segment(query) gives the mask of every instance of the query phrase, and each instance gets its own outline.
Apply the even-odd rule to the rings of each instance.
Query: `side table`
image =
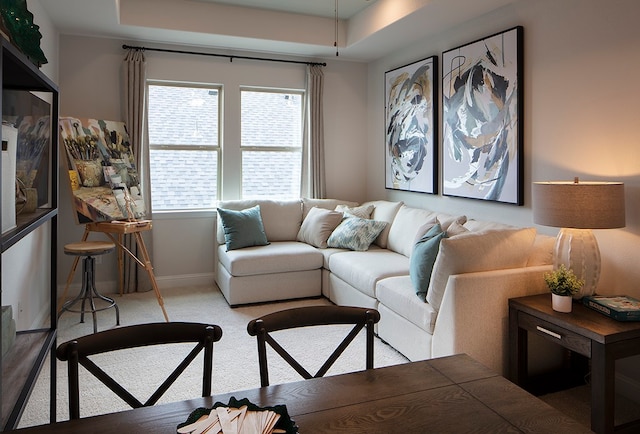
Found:
[[[524,388],[528,375],[528,333],[533,333],[591,359],[591,429],[598,433],[611,433],[622,428],[629,432],[640,432],[640,420],[619,427],[614,427],[615,399],[615,364],[616,360],[640,354],[640,322],[620,322],[607,317],[575,301],[571,313],[558,313],[551,308],[551,293],[509,299],[509,380]]]

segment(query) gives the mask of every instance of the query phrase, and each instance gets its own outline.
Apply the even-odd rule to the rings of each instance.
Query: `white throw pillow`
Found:
[[[387,248],[389,232],[392,223],[398,211],[403,204],[403,202],[393,202],[382,200],[377,201],[373,201],[362,204],[365,205],[373,205],[374,209],[371,218],[378,221],[383,221],[388,223],[375,241],[375,244],[382,248]]]
[[[334,230],[341,222],[344,215],[340,212],[328,210],[316,207],[312,207],[309,211],[302,224],[297,236],[297,240],[314,246],[320,248],[326,248],[328,238]]]
[[[349,215],[365,219],[371,219],[371,215],[374,209],[374,206],[370,204],[371,205],[364,205],[356,207],[352,207],[345,205],[340,205],[336,206],[335,210],[345,214],[345,217],[348,217]]]
[[[525,267],[536,235],[536,228],[526,228],[524,229],[492,230],[484,232],[469,232],[450,238],[443,239],[435,262],[426,298],[427,302],[437,311],[440,307],[449,276],[457,274],[503,269]]]

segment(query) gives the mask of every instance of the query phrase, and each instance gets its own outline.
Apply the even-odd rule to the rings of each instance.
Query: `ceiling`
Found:
[[[336,0],[41,0],[41,4],[61,34],[122,39],[132,44],[152,47],[169,45],[198,47],[229,52],[246,51],[317,58],[335,57],[336,26],[335,13]],[[411,43],[461,24],[514,2],[523,0],[338,0],[338,49],[340,58],[358,61],[375,60]]]
[[[248,8],[261,9],[323,17],[335,18],[336,6],[335,0],[194,0],[198,1],[223,4],[239,6]],[[337,10],[339,18],[345,20],[350,18],[373,3],[377,0],[338,0],[338,6]]]

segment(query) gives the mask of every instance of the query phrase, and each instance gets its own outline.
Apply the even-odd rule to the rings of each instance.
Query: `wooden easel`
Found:
[[[92,222],[85,225],[85,230],[81,241],[86,241],[91,232],[100,232],[105,234],[115,243],[118,248],[119,292],[122,296],[123,292],[124,278],[123,274],[124,254],[125,252],[131,256],[141,267],[147,271],[151,284],[166,321],[170,322],[164,306],[164,302],[160,292],[154,275],[150,257],[142,236],[142,232],[151,230],[152,226],[151,220],[140,220],[137,221]],[[123,236],[126,234],[133,234],[140,252],[142,258],[139,258],[123,244]],[[63,300],[66,299],[69,286],[72,281],[79,261],[79,257],[75,257],[63,294]]]

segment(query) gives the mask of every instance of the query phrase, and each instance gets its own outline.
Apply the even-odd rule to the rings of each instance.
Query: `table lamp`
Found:
[[[533,219],[536,224],[561,228],[557,236],[553,256],[554,270],[563,264],[574,272],[579,279],[584,279],[585,283],[579,294],[573,296],[577,299],[595,293],[601,270],[599,247],[591,229],[603,229],[620,228],[625,226],[624,184],[620,182],[582,182],[576,177],[573,182],[565,181],[534,182],[532,191],[533,205]]]

